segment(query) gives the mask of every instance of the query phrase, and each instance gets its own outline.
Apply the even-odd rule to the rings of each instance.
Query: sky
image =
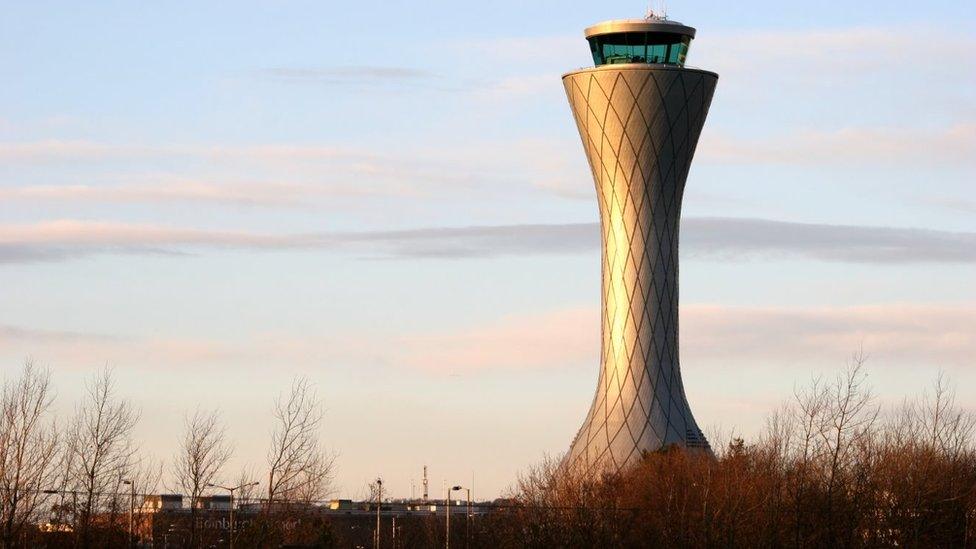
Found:
[[[599,232],[593,185],[559,75],[592,63],[581,29],[602,20],[643,16],[645,2],[490,2],[3,2],[0,43],[0,362],[8,377],[29,357],[51,369],[58,390],[57,411],[67,416],[82,395],[85,380],[107,364],[114,370],[119,392],[142,412],[137,434],[145,455],[170,462],[188,410],[219,410],[236,449],[226,477],[246,467],[262,471],[274,397],[300,375],[310,379],[325,405],[322,441],[337,453],[337,494],[359,498],[378,474],[395,497],[418,493],[422,468],[428,464],[433,494],[447,484],[473,484],[476,499],[503,495],[526,467],[566,450],[592,400],[599,364]],[[668,16],[698,29],[687,63],[721,75],[687,185],[682,226],[680,355],[687,396],[705,432],[756,436],[769,413],[814,376],[835,374],[862,345],[878,403],[888,406],[924,391],[943,371],[957,388],[960,405],[976,408],[976,8],[959,1],[771,2],[669,1]]]

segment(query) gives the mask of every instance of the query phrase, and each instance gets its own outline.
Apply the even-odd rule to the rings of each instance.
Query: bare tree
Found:
[[[326,499],[332,495],[333,491],[332,483],[335,459],[335,455],[326,453],[320,450],[316,452],[301,473],[295,486],[286,497],[289,499],[298,501],[302,503],[309,504]]]
[[[72,454],[65,459],[71,468],[69,472],[69,485],[81,498],[77,512],[76,527],[80,530],[82,546],[88,546],[91,542],[92,515],[102,510],[117,511],[121,480],[131,475],[136,465],[136,448],[132,440],[132,432],[140,416],[127,401],[116,398],[111,369],[105,368],[87,384],[87,394],[78,406],[70,427],[68,448]]]
[[[821,436],[825,452],[827,456],[825,476],[826,480],[826,510],[827,528],[831,530],[835,529],[834,521],[837,514],[835,507],[835,496],[842,486],[846,486],[849,495],[853,487],[845,474],[852,470],[851,462],[855,457],[855,452],[865,449],[865,443],[870,442],[880,409],[873,405],[873,398],[870,390],[866,384],[866,375],[863,368],[867,358],[862,349],[854,353],[846,371],[839,375],[829,391]]]
[[[252,502],[255,498],[259,481],[257,480],[257,476],[248,468],[242,469],[233,485],[240,488],[236,491],[235,496],[238,506]]]
[[[796,434],[792,439],[794,443],[792,449],[787,446],[789,453],[787,460],[793,464],[792,474],[788,483],[793,509],[794,544],[800,545],[809,517],[804,511],[807,495],[810,491],[810,472],[818,458],[818,435],[823,429],[824,416],[829,397],[828,390],[820,377],[813,379],[809,387],[803,390],[794,389],[794,403],[791,417],[787,421],[790,425],[779,425],[780,430]]]
[[[934,385],[934,393],[932,397],[923,394],[914,406],[917,422],[924,431],[919,438],[932,449],[950,457],[955,457],[966,450],[976,428],[976,419],[971,412],[963,411],[957,407],[954,389],[949,384],[944,372],[940,372]]]
[[[197,545],[196,527],[197,503],[231,457],[231,450],[225,439],[225,428],[222,426],[217,412],[204,413],[198,409],[193,415],[185,418],[185,429],[179,451],[174,458],[172,476],[183,493],[190,496],[191,509],[190,534],[190,546]]]
[[[547,462],[522,475],[513,498],[489,513],[478,530],[479,542],[488,547],[710,547],[976,547],[976,419],[953,402],[953,392],[940,375],[934,393],[906,403],[886,425],[868,387],[863,353],[857,352],[847,369],[834,378],[815,378],[808,388],[794,390],[795,399],[771,417],[758,443],[734,439],[725,451],[717,450],[715,457],[674,446],[648,454],[616,473],[595,477]]]
[[[296,378],[289,391],[276,399],[274,413],[276,423],[267,459],[269,469],[266,508],[269,512],[276,500],[296,498],[303,493],[314,492],[328,486],[332,473],[333,459],[324,454],[319,441],[319,428],[323,414],[321,404],[306,378]]]
[[[73,436],[70,428],[63,438],[58,473],[55,479],[58,501],[52,505],[52,521],[56,522],[61,528],[69,523],[74,531],[78,530],[77,518],[78,514],[77,495],[74,491],[73,475],[75,471],[74,463],[77,452],[74,451],[74,446],[77,442],[77,438]]]
[[[27,359],[18,379],[4,382],[0,399],[0,515],[3,547],[11,547],[28,524],[35,523],[40,517],[40,511],[48,496],[44,492],[57,479],[57,464],[59,448],[59,436],[53,421],[48,418],[53,399],[49,370],[36,368],[31,360]]]

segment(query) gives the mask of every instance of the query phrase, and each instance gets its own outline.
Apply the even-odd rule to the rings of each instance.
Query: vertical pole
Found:
[[[114,485],[110,511],[110,515],[113,528],[114,529],[117,525],[119,506],[118,496],[119,496],[118,484]],[[120,477],[119,483],[122,482]]]
[[[235,533],[234,493],[235,489],[230,489],[230,511],[229,509],[230,520],[229,531],[230,529],[229,541],[229,545],[230,549],[234,549]]]
[[[382,493],[382,479],[377,478],[377,498],[376,519],[375,542],[375,548],[380,549],[381,537],[381,517]]]
[[[466,541],[465,545],[466,549],[470,546],[470,533],[471,511],[471,490],[469,487],[467,490],[467,498],[466,521]]]
[[[130,482],[129,520],[128,528],[128,532],[127,547],[131,549],[132,545],[133,538],[134,516],[134,506],[135,488],[134,483]]]
[[[450,545],[450,516],[451,494],[451,490],[449,487],[447,490],[446,507],[445,505],[446,524],[445,549],[449,549]]]

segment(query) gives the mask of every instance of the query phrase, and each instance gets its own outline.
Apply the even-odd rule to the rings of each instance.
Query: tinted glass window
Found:
[[[640,63],[682,65],[684,64],[690,42],[690,37],[680,35],[660,33],[617,33],[596,36],[589,39],[595,65],[626,63]]]

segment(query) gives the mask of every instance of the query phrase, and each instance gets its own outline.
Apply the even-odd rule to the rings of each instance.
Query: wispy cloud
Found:
[[[376,159],[376,155],[334,146],[324,145],[270,144],[243,146],[206,145],[126,144],[73,140],[43,140],[41,141],[0,143],[0,159],[11,161],[60,161],[137,160],[159,158],[188,157],[207,160],[220,159],[240,160],[245,159],[276,160],[316,160],[340,158],[363,160]]]
[[[599,249],[599,226],[593,223],[467,227],[343,233],[273,234],[207,230],[154,225],[67,220],[29,224],[0,226],[0,263],[20,263],[45,260],[60,260],[96,254],[197,253],[210,249],[242,249],[258,251],[289,250],[323,250],[340,252],[364,258],[449,259],[555,254],[594,253]],[[942,263],[976,263],[976,234],[910,228],[876,227],[799,223],[754,219],[718,218],[689,218],[682,225],[683,249],[694,258],[728,260],[793,258],[833,262],[876,264]]]
[[[918,201],[949,210],[966,214],[976,214],[976,200],[954,197],[948,197],[942,196],[930,197],[926,196],[918,199]]]
[[[585,334],[595,335],[599,330],[599,316],[592,309],[577,308],[536,314],[514,315],[483,324],[460,329],[433,333],[405,335],[398,338],[391,346],[397,353],[392,362],[427,371],[455,373],[469,371],[527,369],[531,370],[580,367],[588,365],[598,358],[594,351],[595,337],[580,337]]]
[[[293,83],[319,83],[337,85],[350,85],[355,86],[401,84],[436,79],[437,75],[429,71],[415,68],[386,66],[346,66],[344,67],[276,67],[264,69],[257,72],[258,76],[270,80]]]
[[[44,141],[28,143],[0,143],[0,159],[11,165],[53,167],[70,164],[74,171],[67,183],[6,185],[0,189],[0,200],[11,201],[101,203],[196,203],[277,207],[315,204],[316,200],[333,197],[404,196],[437,197],[499,193],[501,189],[534,188],[573,199],[593,197],[584,164],[578,161],[578,142],[565,138],[554,143],[523,140],[513,143],[482,143],[475,147],[446,145],[439,151],[416,149],[396,155],[357,149],[307,145],[211,146],[125,145],[72,141]],[[697,156],[699,162],[724,164],[816,166],[827,170],[848,165],[970,167],[976,162],[976,123],[961,123],[951,127],[931,129],[849,128],[836,131],[810,131],[776,136],[745,138],[712,130],[704,132]],[[161,172],[170,166],[180,166],[180,173]]]
[[[21,341],[27,341],[47,344],[51,343],[98,342],[116,342],[118,338],[106,335],[80,332],[25,328],[16,326],[0,324],[0,346],[10,342]]]
[[[952,365],[976,367],[976,308],[968,304],[952,305],[887,304],[867,306],[802,308],[778,307],[728,307],[716,305],[691,305],[682,309],[682,342],[685,362],[717,360],[726,357],[732,362],[741,363],[753,360],[769,362],[778,361],[784,364],[808,363],[812,360],[832,356],[838,360],[862,345],[884,366],[890,364],[905,366],[931,366]]]
[[[849,164],[876,164],[917,165],[928,164],[966,166],[976,165],[976,123],[967,123],[939,129],[865,128],[850,128],[829,132],[809,131],[769,138],[749,139],[705,131],[700,142],[698,158],[705,161],[744,164],[779,164],[833,167]]]
[[[942,231],[916,228],[876,227],[786,222],[756,219],[718,218],[690,218],[682,224],[683,244],[693,256],[728,259],[755,258],[801,258],[835,262],[885,264],[892,263],[976,263],[976,233]]]
[[[949,366],[976,367],[976,308],[969,306],[950,306],[919,304],[894,304],[848,307],[791,308],[787,307],[735,307],[691,303],[681,308],[682,361],[687,368],[725,368],[729,364],[753,364],[833,368],[862,345],[874,358],[879,367],[902,366]],[[399,348],[407,364],[424,369],[451,372],[462,370],[549,369],[595,368],[599,361],[599,311],[594,308],[574,308],[544,313],[509,317],[485,325],[408,338],[409,346]]]
[[[397,189],[389,187],[381,189],[369,184],[353,185],[334,183],[317,184],[255,181],[225,181],[217,182],[216,178],[198,181],[186,178],[164,176],[143,179],[154,179],[153,183],[87,185],[83,184],[57,185],[37,185],[0,188],[0,201],[56,202],[108,204],[148,204],[189,203],[267,207],[278,206],[297,207],[310,205],[312,200],[330,198],[366,196],[380,194],[390,196],[398,193]],[[402,188],[398,194],[404,195],[414,194],[408,189]]]
[[[513,314],[459,328],[437,327],[405,333],[335,333],[300,336],[269,333],[254,333],[240,340],[174,337],[109,337],[98,334],[52,331],[0,326],[0,352],[10,354],[43,353],[45,357],[65,364],[107,361],[129,367],[192,367],[204,364],[244,366],[272,361],[302,365],[339,364],[369,364],[382,367],[409,368],[435,375],[488,372],[561,370],[581,372],[593,370],[599,362],[599,310],[595,307],[576,307],[535,313]],[[727,369],[730,364],[747,364],[760,367],[834,368],[852,351],[862,346],[871,354],[876,367],[974,367],[976,352],[976,307],[971,305],[893,304],[846,307],[735,307],[705,304],[683,305],[681,313],[682,363],[687,369]]]
[[[234,146],[208,145],[150,145],[48,140],[22,143],[0,143],[0,162],[14,169],[0,181],[0,200],[39,203],[60,203],[76,205],[125,204],[169,205],[188,204],[261,207],[268,208],[297,207],[336,208],[336,201],[372,197],[423,197],[430,200],[460,195],[499,192],[500,169],[475,160],[467,165],[430,152],[403,150],[393,152],[324,145],[297,145],[275,144]],[[20,178],[41,183],[11,183]]]
[[[375,195],[398,196],[431,194],[435,188],[438,195],[499,187],[499,181],[511,181],[504,168],[475,154],[476,147],[456,147],[450,155],[439,148],[424,148],[417,144],[390,151],[366,147],[288,144],[230,145],[129,144],[82,141],[45,140],[30,142],[0,142],[0,161],[21,170],[42,168],[65,178],[57,169],[71,167],[67,184],[4,184],[0,196],[9,200],[102,200],[112,202],[193,201],[235,204],[252,201],[253,205],[281,206],[280,197]],[[511,151],[497,151],[501,158]]]
[[[346,233],[267,234],[190,229],[155,225],[67,220],[60,220],[33,224],[0,226],[0,263],[63,259],[95,254],[189,253],[209,249],[245,249],[257,251],[284,250],[330,250],[350,252],[364,257],[385,258],[456,258],[557,253],[571,253],[593,248],[596,241],[595,226],[584,224],[554,225],[525,225]]]
[[[488,196],[532,188],[572,199],[592,199],[592,191],[576,140],[562,139],[553,142],[534,139],[472,145],[446,144],[436,150],[419,148],[387,154],[353,147],[273,144],[246,146],[141,145],[72,141],[43,141],[24,143],[0,143],[0,159],[13,166],[54,168],[73,166],[68,183],[3,185],[0,189],[0,201],[129,204],[193,203],[261,207],[323,206],[327,199],[383,196],[441,198],[468,195]],[[807,131],[783,135],[746,138],[713,130],[704,132],[697,156],[699,162],[725,164],[814,166],[829,169],[847,165],[970,167],[976,162],[976,123],[960,123],[948,128],[921,129],[853,127],[835,131]],[[179,166],[180,173],[165,173],[171,166]]]

